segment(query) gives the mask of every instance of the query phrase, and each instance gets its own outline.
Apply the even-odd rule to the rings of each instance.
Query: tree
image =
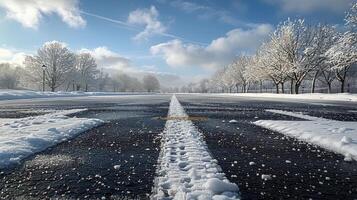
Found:
[[[332,67],[335,72],[337,80],[341,83],[341,87],[340,91],[343,92],[348,71],[350,70],[351,66],[357,62],[357,35],[356,31],[357,7],[357,3],[354,3],[351,8],[351,11],[345,16],[346,23],[350,28],[350,30],[340,35],[340,36],[335,43],[325,54],[328,59],[328,62],[334,67]]]
[[[42,70],[41,66],[44,65],[46,66],[45,71],[46,76],[45,77],[45,84],[50,87],[52,92],[53,92],[66,81],[69,74],[74,71],[74,68],[76,59],[75,54],[68,49],[65,44],[55,41],[47,42],[37,51],[37,55],[31,56],[27,56],[25,59],[25,65],[35,81],[42,82]]]
[[[206,93],[208,92],[208,88],[209,80],[207,79],[202,79],[199,83],[199,91],[202,93]]]
[[[143,79],[143,83],[144,89],[145,89],[149,92],[153,92],[153,91],[161,89],[160,88],[160,84],[157,78],[153,75],[145,75]]]
[[[331,84],[335,78],[334,72],[335,71],[331,69],[332,65],[331,64],[327,62],[326,52],[335,44],[338,38],[339,34],[334,27],[327,25],[323,25],[319,24],[316,28],[317,29],[315,39],[315,44],[313,44],[317,46],[317,56],[319,60],[316,64],[317,66],[311,71],[315,71],[312,82],[311,91],[314,94],[315,90],[316,81],[321,73],[322,77],[322,82],[324,82],[328,87],[328,93],[332,92],[331,91]]]
[[[224,76],[225,71],[224,70],[226,69],[218,69],[214,74],[212,78],[211,88],[212,87],[215,89],[213,90],[218,90],[220,92],[224,92],[225,87]]]
[[[347,76],[347,73],[352,65],[352,64],[356,63],[357,59],[357,51],[356,42],[357,34],[353,32],[347,32],[342,35],[334,45],[326,52],[326,56],[328,57],[328,63],[332,65],[333,66],[332,68],[335,72],[337,80],[341,83],[341,87],[340,92],[344,92],[345,81]]]
[[[353,3],[351,8],[350,11],[351,12],[348,12],[345,18],[346,24],[348,26],[352,29],[351,30],[355,32],[357,27],[357,3]]]
[[[19,68],[19,67],[12,66],[8,63],[1,63],[0,66],[0,88],[11,89],[15,89],[17,86],[19,82],[20,74],[18,73],[20,69]]]
[[[249,83],[259,83],[260,88],[260,92],[262,92],[262,89],[263,81],[268,78],[266,73],[259,60],[259,58],[258,53],[251,58],[250,66],[244,70],[244,76]]]
[[[284,93],[284,84],[288,78],[290,70],[290,66],[288,65],[284,62],[282,62],[282,56],[279,48],[280,48],[278,44],[274,43],[273,41],[269,41],[269,42],[263,44],[260,48],[257,53],[256,64],[254,65],[257,65],[256,71],[251,72],[256,73],[265,74],[265,76],[269,77],[270,81],[271,79],[275,85],[276,89],[276,93],[279,93],[279,84],[280,84],[282,88],[282,92]]]
[[[76,65],[75,63],[76,72],[78,73],[79,77],[79,84],[81,88],[86,88],[84,89],[87,93],[88,89],[88,84],[95,79],[95,78],[99,71],[98,71],[96,62],[94,58],[88,53],[80,53],[80,54],[76,56]]]
[[[104,91],[106,86],[108,84],[109,78],[110,80],[109,74],[103,72],[103,70],[101,69],[96,78],[97,88],[98,91]]]
[[[308,25],[301,19],[292,21],[289,19],[280,25],[279,25],[277,29],[271,38],[272,42],[276,48],[281,63],[289,68],[289,74],[290,78],[294,81],[294,90],[297,95],[299,92],[299,88],[301,84],[307,75],[317,67],[323,60],[321,57],[321,47],[319,33],[320,29]]]

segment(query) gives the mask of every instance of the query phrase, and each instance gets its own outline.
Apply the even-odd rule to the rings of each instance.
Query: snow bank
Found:
[[[97,126],[103,122],[97,119],[78,118],[74,117],[72,118],[65,116],[67,115],[83,111],[87,109],[74,109],[70,110],[58,111],[40,116],[15,119],[0,119],[0,168],[4,168],[17,163],[23,159],[37,152],[39,152],[49,147],[73,137],[82,132]]]
[[[158,176],[155,180],[155,187],[153,192],[152,199],[229,199],[239,199],[239,191],[238,186],[227,179],[221,169],[216,160],[212,158],[209,152],[200,132],[194,127],[193,123],[189,120],[187,114],[174,95],[171,100],[168,116],[168,120],[163,131],[162,146],[159,159]]]
[[[150,93],[140,92],[136,92],[132,93],[126,92],[116,92],[118,93],[110,92],[79,92],[81,91],[75,92],[60,92],[62,91],[56,92],[41,92],[37,91],[19,90],[0,90],[0,100],[4,100],[23,99],[40,98],[61,97],[70,97],[91,96],[98,96],[119,95],[140,94],[148,94]]]
[[[345,160],[357,160],[357,122],[345,121],[338,121],[315,117],[298,113],[291,112],[279,110],[266,110],[274,113],[286,115],[304,119],[310,121],[293,121],[271,120],[260,120],[253,123],[255,124],[271,130],[279,132],[288,136],[294,137],[298,139],[309,143],[314,144],[331,151],[341,154],[345,156]]]
[[[314,100],[320,100],[341,101],[349,101],[356,102],[357,100],[357,94],[342,93],[334,94],[313,93],[313,94],[309,93],[303,94],[283,94],[263,93],[231,93],[229,94],[225,93],[221,93],[223,94],[218,94],[216,95],[229,96],[237,96],[248,97],[267,98],[288,99],[293,99]]]

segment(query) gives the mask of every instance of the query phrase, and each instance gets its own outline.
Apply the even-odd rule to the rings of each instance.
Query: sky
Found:
[[[65,43],[73,52],[89,52],[95,57],[99,67],[112,72],[120,71],[128,73],[146,72],[155,73],[176,84],[186,83],[190,81],[196,81],[209,76],[216,70],[230,63],[238,54],[251,54],[269,35],[280,22],[288,19],[303,18],[310,23],[326,23],[340,26],[344,24],[343,18],[350,5],[354,0],[204,0],[197,1],[179,0],[13,0],[0,0],[0,62],[8,62],[18,64],[22,63],[25,55],[33,55],[46,41],[59,41]]]

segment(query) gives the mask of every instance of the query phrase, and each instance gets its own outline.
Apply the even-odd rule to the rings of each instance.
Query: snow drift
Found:
[[[269,112],[273,112],[273,113],[291,116],[307,120],[310,121],[293,121],[271,120],[260,120],[253,123],[255,124],[271,130],[279,132],[285,135],[290,136],[309,143],[314,144],[333,152],[344,155],[346,161],[357,160],[357,122],[349,121],[339,121],[316,117],[311,116],[298,113],[291,112],[279,110],[266,110]]]
[[[71,109],[73,110],[58,111],[40,116],[15,119],[0,119],[0,169],[18,163],[23,159],[37,152],[39,152],[49,147],[73,137],[80,133],[99,125],[104,121],[97,119],[93,119],[70,117],[66,116],[66,115],[87,110],[85,109]]]

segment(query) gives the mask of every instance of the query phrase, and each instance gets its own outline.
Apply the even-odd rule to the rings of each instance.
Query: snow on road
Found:
[[[0,89],[0,100],[7,100],[22,99],[43,98],[65,97],[71,97],[92,96],[110,96],[121,95],[146,94],[150,94],[152,93],[138,92],[80,92],[82,91],[66,92],[61,91],[55,92],[44,92],[38,91],[20,90],[16,90]]]
[[[85,109],[71,109],[73,110],[55,111],[55,112],[39,116],[14,119],[0,118],[0,169],[16,163],[29,156],[37,152],[39,152],[49,147],[73,137],[82,132],[97,126],[103,122],[98,119],[93,119],[70,117],[66,116],[66,115],[84,111]]]
[[[283,99],[293,99],[312,100],[316,100],[337,101],[344,101],[357,102],[357,95],[355,94],[344,93],[332,94],[315,93],[311,94],[312,93],[300,94],[284,94],[264,93],[223,93],[221,94],[216,94],[214,95],[229,96],[250,97],[264,98]]]
[[[297,113],[279,110],[266,110],[269,112],[300,118],[309,121],[293,121],[271,120],[260,120],[253,123],[255,124],[271,130],[276,131],[288,136],[294,137],[300,140],[313,144],[317,145],[331,151],[344,155],[346,161],[357,160],[357,122],[349,121],[338,121],[306,115],[299,113]]]
[[[193,124],[174,95],[171,100],[167,121],[163,132],[162,145],[159,161],[158,172],[158,176],[155,180],[155,187],[153,192],[152,199],[228,199],[239,199],[239,190],[237,185],[228,181],[217,162],[217,160],[212,158],[202,137],[202,135]]]

